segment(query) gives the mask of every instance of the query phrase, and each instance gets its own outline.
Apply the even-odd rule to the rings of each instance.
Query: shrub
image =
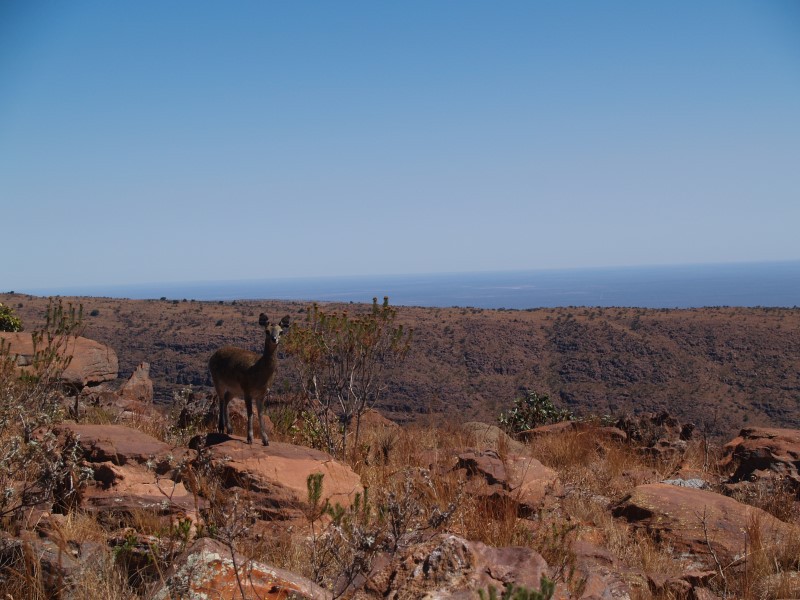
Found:
[[[555,592],[555,583],[547,578],[545,575],[542,575],[540,583],[540,590],[536,590],[512,584],[507,586],[501,596],[497,596],[496,589],[492,586],[489,587],[488,594],[479,589],[479,597],[483,600],[550,600]]]
[[[14,314],[13,309],[0,303],[0,331],[5,332],[17,332],[23,329],[21,320],[18,316]]]
[[[353,431],[353,447],[358,448],[361,418],[365,411],[374,405],[385,388],[384,373],[387,368],[403,359],[409,350],[412,333],[396,323],[397,310],[389,306],[388,297],[379,305],[375,297],[370,312],[351,316],[345,311],[340,313],[325,311],[315,304],[307,311],[305,322],[293,327],[286,343],[286,350],[295,357],[304,394],[311,412],[316,416],[325,437],[328,451],[347,459],[347,431]]]
[[[45,327],[33,332],[34,355],[28,366],[21,373],[17,365],[17,356],[12,354],[8,345],[0,342],[0,491],[0,518],[7,527],[26,508],[47,501],[56,501],[55,511],[64,511],[74,503],[82,479],[89,475],[78,469],[78,447],[74,440],[60,441],[53,431],[53,426],[62,418],[62,396],[57,379],[72,359],[66,352],[68,339],[79,330],[81,322],[81,312],[70,305],[65,309],[60,301],[48,304]]]
[[[541,425],[574,419],[570,410],[556,408],[547,394],[539,395],[536,391],[529,390],[523,398],[517,398],[514,402],[514,407],[509,411],[500,415],[498,419],[501,427],[511,433],[517,433],[529,430]]]

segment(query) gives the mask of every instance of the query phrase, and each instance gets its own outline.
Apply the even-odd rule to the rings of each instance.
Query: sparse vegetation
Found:
[[[347,311],[337,312],[328,311],[315,304],[307,311],[305,322],[295,326],[286,344],[288,352],[295,357],[299,373],[299,380],[311,411],[315,415],[325,439],[326,449],[336,456],[347,457],[349,431],[353,431],[353,447],[359,444],[361,419],[365,411],[375,405],[386,388],[385,374],[388,368],[402,360],[409,351],[412,333],[397,322],[397,311],[389,305],[388,297],[380,304],[374,299],[370,312],[350,315]]]
[[[524,397],[518,398],[514,401],[514,407],[507,412],[501,413],[499,420],[500,426],[510,433],[518,433],[532,429],[539,426],[573,419],[573,415],[569,410],[556,408],[549,396],[545,394],[539,395],[536,391],[528,390]]]
[[[11,307],[0,303],[0,332],[17,332],[22,330],[23,328],[21,319],[16,315]]]

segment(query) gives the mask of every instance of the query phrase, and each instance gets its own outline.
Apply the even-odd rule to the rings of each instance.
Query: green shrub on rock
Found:
[[[0,331],[5,332],[15,332],[22,331],[23,328],[21,319],[16,315],[14,314],[13,309],[0,303]]]

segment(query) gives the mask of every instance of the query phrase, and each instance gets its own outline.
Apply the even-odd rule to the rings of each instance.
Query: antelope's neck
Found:
[[[264,358],[271,362],[274,358],[277,348],[278,344],[271,341],[269,335],[265,341],[264,354],[263,353]]]

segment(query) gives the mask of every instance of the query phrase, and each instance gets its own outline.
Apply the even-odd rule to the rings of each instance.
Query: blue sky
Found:
[[[0,264],[0,288],[22,290],[44,287],[330,275],[357,275],[781,260],[800,260],[800,3],[764,0],[705,2],[486,2],[0,2],[0,203],[4,259]]]

